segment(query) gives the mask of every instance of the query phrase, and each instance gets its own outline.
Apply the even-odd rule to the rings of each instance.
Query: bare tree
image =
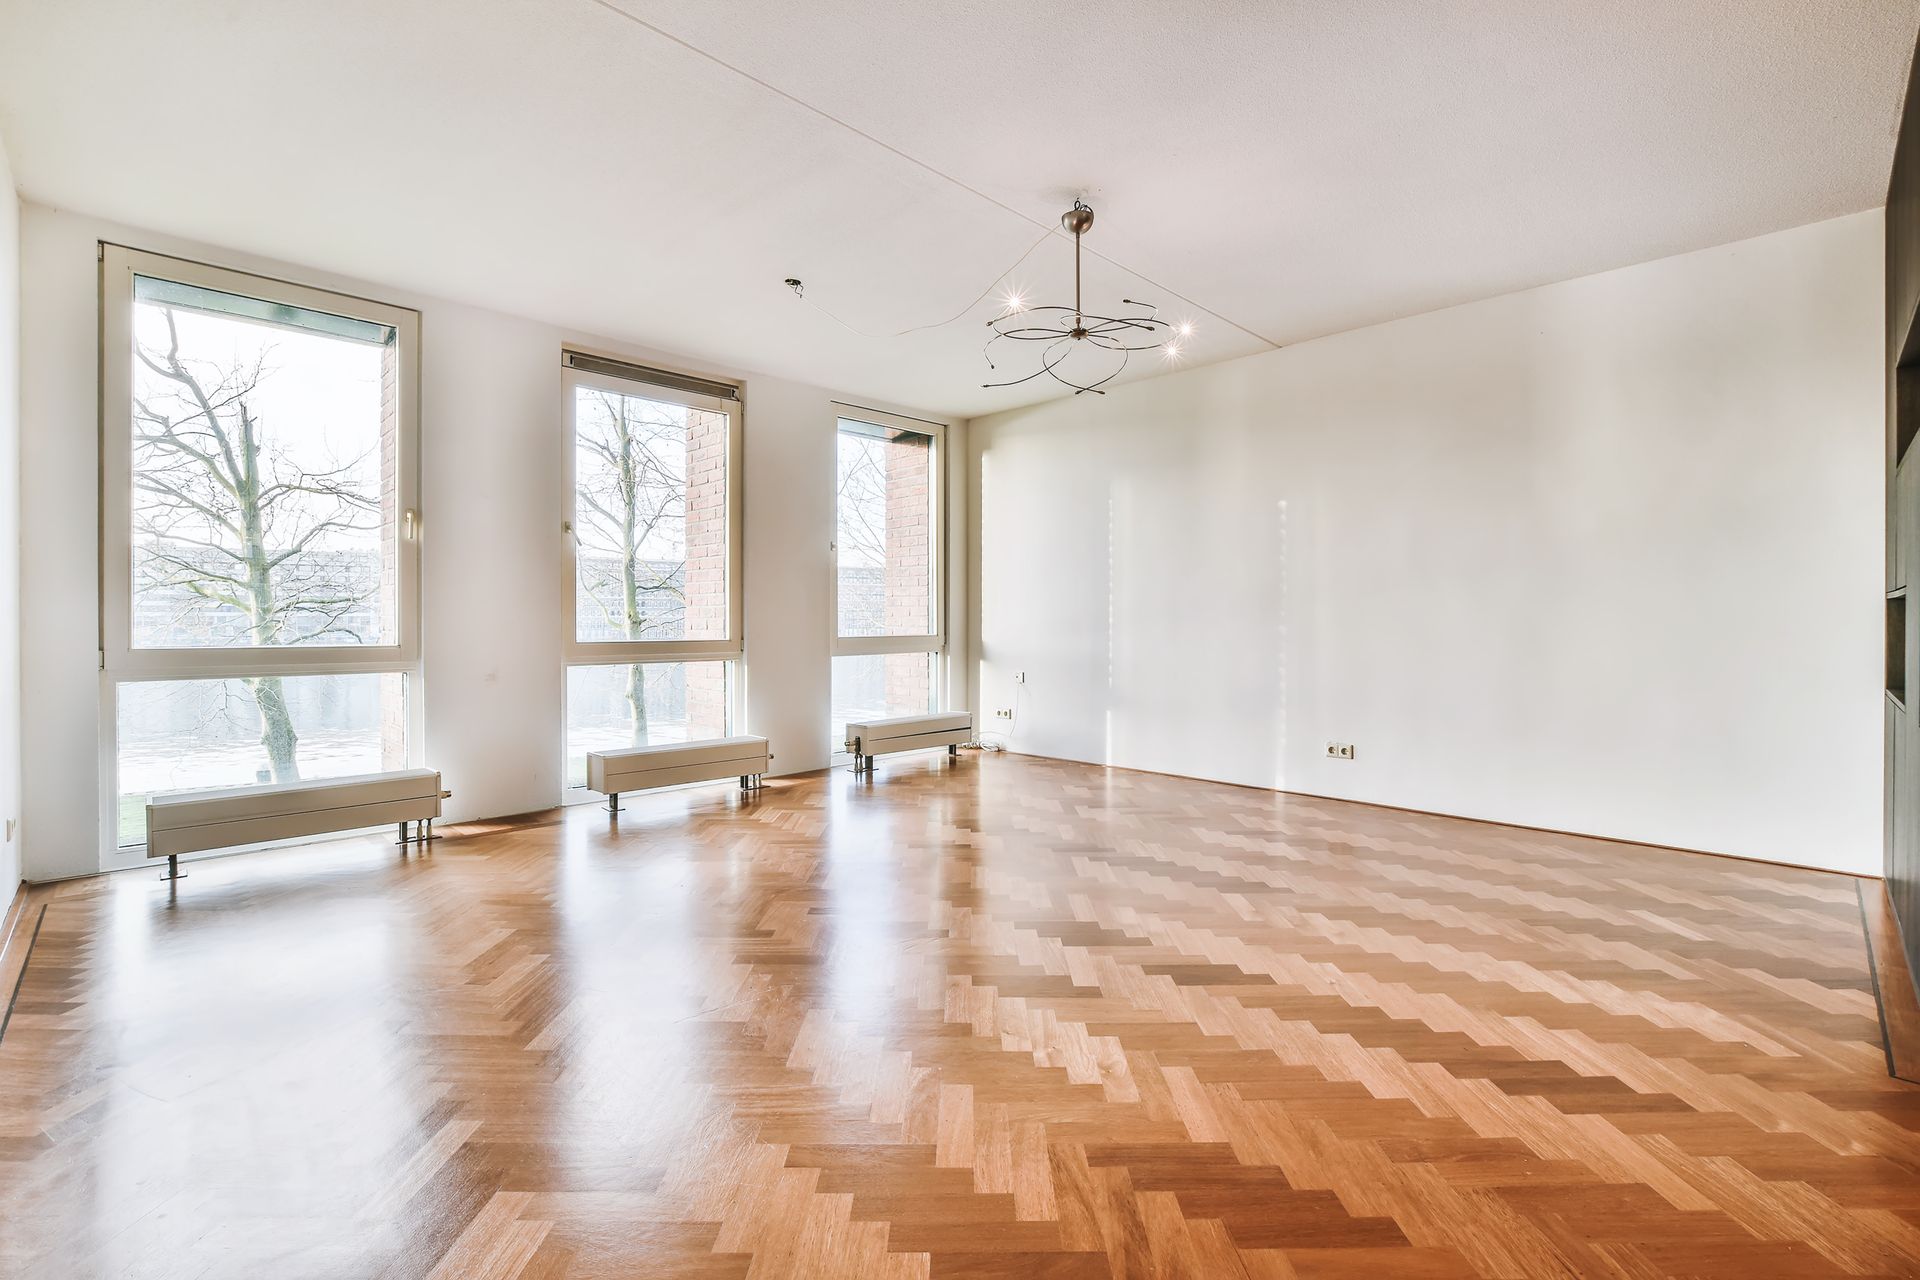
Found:
[[[855,448],[848,449],[848,437],[841,438],[839,488],[839,532],[843,554],[850,552],[859,563],[884,564],[886,556],[885,520],[887,479],[883,465],[884,447],[879,442],[855,437]]]
[[[355,618],[379,591],[378,576],[326,544],[380,526],[379,499],[354,480],[361,460],[317,469],[297,462],[267,434],[256,407],[258,388],[270,372],[267,350],[251,361],[237,356],[225,363],[183,356],[174,307],[158,306],[167,342],[137,346],[138,359],[149,376],[136,380],[134,477],[142,598],[177,602],[167,627],[176,634],[197,634],[213,642],[269,647],[328,642],[362,642]],[[263,744],[275,782],[298,778],[297,737],[279,675],[244,678],[258,709]]]
[[[576,487],[576,539],[581,591],[616,636],[633,641],[676,634],[685,617],[685,539],[670,536],[686,519],[685,421],[670,407],[614,393],[588,389],[582,392],[593,412],[580,414],[577,426],[578,447],[592,457],[593,465],[580,467]],[[626,686],[634,745],[646,745],[649,731],[643,667],[629,664]]]
[[[845,564],[874,569],[887,563],[886,517],[887,505],[887,478],[884,463],[886,445],[872,438],[841,436],[839,446],[838,526],[839,559]],[[842,626],[882,628],[882,596],[853,589],[843,579],[841,587]],[[873,615],[868,619],[846,618],[848,606]]]

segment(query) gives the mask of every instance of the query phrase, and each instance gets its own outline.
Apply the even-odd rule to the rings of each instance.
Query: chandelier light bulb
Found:
[[[1179,323],[1178,330],[1179,336],[1184,339],[1190,337],[1195,329],[1192,320],[1183,320]]]

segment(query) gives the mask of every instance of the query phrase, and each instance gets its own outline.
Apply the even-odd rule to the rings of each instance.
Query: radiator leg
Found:
[[[158,877],[163,881],[172,881],[186,878],[185,874],[180,872],[178,868],[178,855],[167,855],[167,870]]]
[[[411,842],[410,823],[402,820],[398,825],[398,845],[405,846]]]
[[[618,802],[618,797],[619,793],[608,793],[608,811],[610,815],[617,814],[620,810]]]
[[[957,759],[959,752],[959,748],[957,744],[948,744],[948,754],[951,759]]]
[[[420,828],[420,841],[424,844],[430,842],[435,838],[432,832],[432,819],[427,819],[422,821]]]

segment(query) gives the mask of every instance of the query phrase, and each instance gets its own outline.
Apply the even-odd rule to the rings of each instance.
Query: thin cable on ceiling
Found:
[[[591,4],[648,31],[861,138],[925,172],[1035,226],[1042,226],[1050,236],[1054,228],[956,177],[941,170],[841,118],[647,20],[609,0],[587,0]],[[1283,345],[1235,321],[1097,251],[1087,252],[1160,291],[1176,298],[1273,349]]]
[[[994,277],[980,293],[960,310],[946,319],[913,326],[890,333],[877,333],[868,331],[849,322],[808,296],[802,283],[797,280],[789,280],[787,284],[802,301],[856,335],[872,339],[886,339],[903,337],[915,333],[945,327],[963,318],[989,296],[997,286],[1022,265],[1038,247],[1054,234],[1051,228],[1042,233],[1012,264]]]

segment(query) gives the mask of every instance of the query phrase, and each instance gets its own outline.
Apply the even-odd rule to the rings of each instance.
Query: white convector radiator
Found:
[[[168,859],[168,878],[178,878],[178,857],[183,854],[396,823],[405,842],[408,823],[420,823],[420,840],[431,839],[431,822],[440,815],[445,796],[437,770],[414,769],[320,780],[179,792],[151,797],[147,805],[148,857]]]

